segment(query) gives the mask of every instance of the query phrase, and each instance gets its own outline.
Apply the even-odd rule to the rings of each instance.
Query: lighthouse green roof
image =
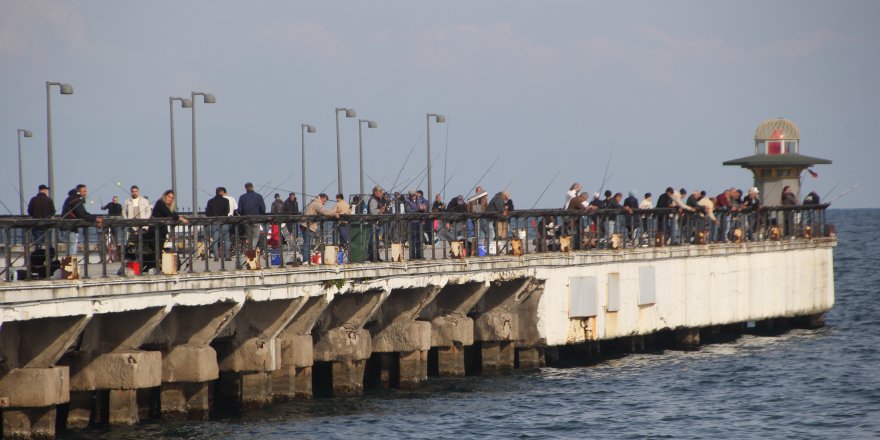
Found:
[[[798,154],[759,154],[731,160],[722,163],[726,166],[734,166],[738,165],[744,168],[793,166],[808,167],[819,164],[832,164],[831,160],[819,158]]]

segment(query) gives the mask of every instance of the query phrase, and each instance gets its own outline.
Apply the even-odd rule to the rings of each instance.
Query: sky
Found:
[[[171,186],[169,97],[204,91],[216,95],[216,104],[196,103],[199,203],[201,209],[219,185],[237,197],[248,180],[264,195],[301,191],[301,123],[313,124],[318,132],[305,135],[307,191],[337,193],[336,107],[354,108],[358,118],[340,120],[344,194],[358,193],[359,118],[377,121],[377,129],[362,128],[367,192],[377,181],[388,190],[425,189],[427,113],[446,115],[446,124],[431,123],[433,190],[451,198],[481,184],[490,194],[508,189],[517,209],[559,207],[570,184],[581,181],[586,191],[611,190],[661,193],[667,186],[704,189],[713,195],[728,187],[751,187],[751,172],[721,162],[754,153],[754,130],[764,119],[784,117],[800,126],[801,153],[834,161],[814,168],[819,178],[805,177],[803,193],[814,191],[840,208],[880,207],[870,190],[879,186],[877,135],[880,97],[880,1],[613,1],[311,1],[106,1],[0,0],[0,143],[5,151],[0,162],[0,214],[19,213],[17,128],[33,130],[33,138],[22,138],[25,199],[29,199],[47,179],[46,81],[72,84],[74,95],[60,95],[56,86],[51,91],[56,206],[76,183],[88,184],[94,213],[115,194],[123,199],[132,183],[153,201]],[[180,209],[192,206],[192,112],[177,106],[174,110]]]

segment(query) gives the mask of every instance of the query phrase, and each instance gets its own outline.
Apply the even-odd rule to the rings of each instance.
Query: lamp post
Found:
[[[432,191],[432,164],[431,141],[431,136],[430,132],[431,124],[431,118],[434,117],[436,123],[445,123],[446,119],[444,115],[429,113],[427,115],[427,187],[428,195],[427,200],[431,201],[434,197],[434,193]]]
[[[50,188],[50,198],[54,200],[54,192],[55,188],[54,181],[53,152],[51,122],[51,105],[50,94],[51,86],[58,86],[62,95],[69,95],[73,94],[73,87],[69,84],[65,84],[57,82],[51,82],[47,81],[46,84],[47,108],[47,128],[48,172],[48,185]]]
[[[363,150],[363,145],[362,126],[366,123],[368,128],[377,128],[377,124],[375,121],[369,120],[360,119],[358,127],[359,127],[359,157],[360,179],[359,198],[363,199],[365,194],[364,181],[364,173]]]
[[[33,137],[33,133],[29,130],[21,129],[17,129],[18,147],[19,182],[20,215],[25,216],[24,196],[23,189],[23,169],[22,156],[21,139],[22,135],[27,138]]]
[[[301,152],[302,186],[302,205],[303,211],[307,203],[306,182],[306,177],[305,134],[306,132],[311,133],[315,133],[317,129],[313,126],[308,124],[301,124]]]
[[[192,207],[194,216],[198,214],[198,197],[197,188],[198,184],[197,173],[197,154],[196,131],[196,101],[195,96],[203,96],[203,102],[207,104],[212,104],[216,102],[216,99],[214,95],[210,93],[198,92],[191,92],[192,110],[192,199],[193,203]]]
[[[338,187],[338,193],[343,194],[342,170],[341,151],[340,133],[339,124],[339,113],[344,111],[346,117],[351,118],[356,117],[356,113],[355,110],[347,108],[335,108],[336,122],[337,151],[337,161],[338,175],[337,179]]]
[[[191,99],[187,98],[173,97],[169,97],[170,119],[171,158],[171,167],[172,189],[176,197],[180,197],[177,191],[176,151],[175,148],[175,141],[174,118],[173,113],[174,101],[180,101],[182,108],[192,108],[193,102]]]

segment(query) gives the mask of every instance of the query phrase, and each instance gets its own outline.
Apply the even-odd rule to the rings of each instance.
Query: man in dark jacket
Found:
[[[86,184],[78,184],[75,189],[70,191],[68,197],[65,201],[62,210],[62,219],[86,220],[92,222],[96,222],[96,226],[100,229],[103,225],[102,218],[88,212],[85,208],[86,199],[88,192]],[[68,255],[72,255],[76,253],[78,248],[78,229],[74,227],[68,233]]]
[[[672,187],[667,187],[665,192],[658,197],[656,208],[659,209],[672,207],[674,203],[672,197],[674,190]],[[671,214],[658,214],[658,231],[664,232],[669,229]]]
[[[283,202],[282,209],[282,213],[290,215],[296,215],[300,213],[297,197],[292,191],[289,195],[288,199]],[[286,227],[288,233],[293,234],[290,240],[295,240],[296,236],[297,230],[296,226],[294,222],[287,222]]]
[[[27,212],[30,217],[37,219],[49,218],[55,215],[55,208],[53,200],[49,196],[49,187],[42,184],[38,188],[38,192],[29,202]],[[39,249],[45,238],[46,228],[34,228],[32,231],[35,247]]]
[[[254,216],[266,214],[266,207],[262,196],[255,192],[251,181],[245,184],[246,193],[240,196],[238,206],[238,213],[242,216]],[[255,223],[245,225],[245,233],[248,244],[251,249],[255,248],[261,240],[260,225]]]
[[[213,253],[215,262],[219,259],[218,250],[220,244],[223,243],[223,250],[222,257],[230,261],[230,244],[228,232],[228,225],[224,224],[211,225],[212,238],[211,251]],[[215,191],[215,197],[211,198],[207,203],[205,213],[207,217],[215,217],[224,218],[229,216],[230,212],[230,204],[228,199],[224,195],[224,191],[222,187],[218,187]]]

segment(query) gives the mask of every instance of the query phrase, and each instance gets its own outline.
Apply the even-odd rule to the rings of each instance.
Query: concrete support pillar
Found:
[[[0,400],[2,404],[4,437],[54,437],[56,406],[70,401],[69,367],[55,365],[80,334],[90,320],[86,315],[5,322],[0,330]]]
[[[536,369],[546,366],[543,347],[525,347],[523,348],[516,348],[516,368],[523,369]]]
[[[136,389],[114,389],[109,391],[109,399],[108,403],[109,415],[109,424],[114,425],[133,425],[138,423],[140,419],[138,402]]]
[[[94,391],[81,391],[77,392],[71,392],[66,423],[66,427],[70,429],[83,429],[88,427],[92,421],[92,417],[95,404],[95,395]]]
[[[698,348],[700,344],[700,329],[696,328],[679,328],[674,331],[675,337],[675,348],[682,350],[692,350]]]
[[[438,374],[442,377],[450,377],[465,376],[466,372],[465,365],[465,358],[464,349],[460,342],[447,347],[442,346],[436,348],[438,359]]]
[[[232,321],[241,308],[244,295],[236,299],[230,293],[230,298],[211,304],[176,306],[159,325],[144,344],[155,348],[162,352],[162,384],[160,394],[160,410],[163,418],[172,419],[207,420],[210,410],[209,383],[219,378],[219,370],[216,351],[209,345]]]
[[[4,408],[2,411],[2,428],[3,438],[55,438],[56,406],[49,406],[33,408]]]
[[[462,376],[466,375],[464,347],[474,345],[474,321],[466,315],[482,297],[489,288],[489,282],[470,282],[461,284],[453,283],[446,284],[434,298],[420,313],[420,319],[431,321],[431,347],[436,347],[438,368],[437,372],[439,376]]]
[[[70,366],[70,390],[83,394],[78,405],[71,405],[72,409],[68,416],[68,426],[81,426],[86,419],[85,397],[99,390],[110,391],[106,403],[101,395],[96,395],[95,403],[91,405],[88,420],[98,423],[131,424],[139,422],[138,389],[153,388],[161,386],[162,356],[159,351],[143,350],[139,348],[172,308],[168,306],[114,313],[94,315],[83,331],[79,350],[65,355],[59,363]],[[106,410],[106,419],[95,412]]]
[[[392,381],[401,388],[413,388],[427,379],[427,353],[431,346],[432,326],[430,322],[418,319],[423,309],[430,304],[441,290],[439,286],[430,285],[425,287],[398,289],[392,290],[375,315],[376,323],[369,328],[372,339],[372,352],[377,353],[397,353],[396,358],[399,363],[397,370],[399,380]]]
[[[415,350],[411,352],[399,354],[399,389],[413,389],[423,382],[427,380],[428,374],[428,350]]]
[[[357,396],[363,394],[363,382],[365,366],[372,353],[372,338],[370,332],[363,327],[375,314],[389,295],[388,291],[381,289],[373,289],[363,292],[350,292],[334,296],[313,327],[313,362],[331,362],[331,385],[332,395],[338,397]]]
[[[335,397],[354,397],[363,395],[363,381],[366,359],[354,360],[356,359],[347,359],[332,363],[332,392]]]
[[[537,329],[537,306],[543,291],[543,282],[532,278],[517,279],[492,282],[484,295],[474,306],[477,316],[474,320],[474,340],[481,345],[481,372],[492,373],[514,368],[517,347],[523,349],[545,344]]]
[[[272,372],[272,396],[274,401],[286,401],[297,398],[311,398],[313,394],[312,378],[313,354],[313,338],[311,333],[317,321],[330,304],[330,295],[320,295],[307,298],[303,306],[276,338],[276,370]]]
[[[249,294],[249,298],[223,333],[213,340],[212,347],[216,350],[220,373],[216,391],[218,404],[235,411],[261,407],[272,401],[272,373],[279,364],[275,338],[290,322],[306,302],[306,298],[302,297],[287,299],[257,301],[255,294]]]
[[[494,373],[512,370],[514,368],[515,356],[515,350],[514,343],[509,341],[481,341],[481,352],[482,358],[481,367],[483,373]]]
[[[175,420],[208,420],[210,411],[210,382],[162,382],[160,394],[162,419]]]

